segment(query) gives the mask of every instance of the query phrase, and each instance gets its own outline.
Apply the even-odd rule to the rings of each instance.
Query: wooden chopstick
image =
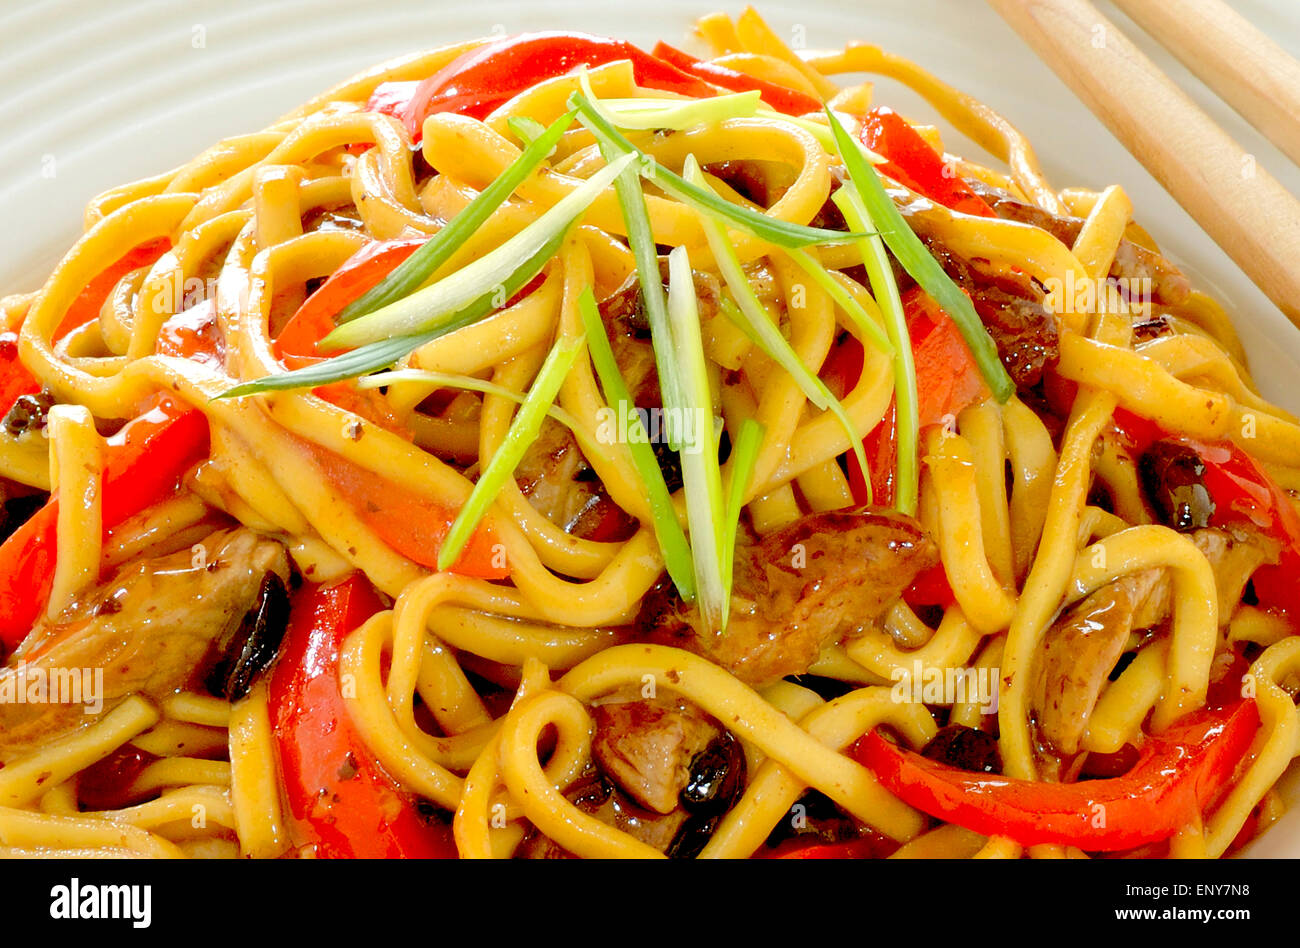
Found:
[[[1300,63],[1221,0],[1114,0],[1115,4],[1295,162],[1300,165]]]
[[[987,0],[1292,322],[1300,328],[1300,203],[1249,155],[1087,0]]]

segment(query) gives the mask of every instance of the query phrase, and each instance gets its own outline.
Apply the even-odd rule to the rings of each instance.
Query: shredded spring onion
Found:
[[[645,488],[654,527],[669,575],[684,601],[694,602],[696,593],[690,547],[681,526],[664,477],[639,416],[634,411],[635,405],[616,361],[591,291],[587,289],[579,296],[579,306],[588,342],[588,351],[609,405],[623,417],[627,417],[640,431],[640,435],[629,434],[628,445],[634,466]]]
[[[319,386],[347,380],[390,366],[427,343],[439,337],[474,323],[499,307],[498,296],[510,298],[530,281],[558,251],[563,234],[542,248],[505,281],[500,294],[495,291],[485,294],[437,328],[428,332],[378,341],[341,354],[321,362],[288,372],[273,374],[235,386],[220,394],[217,398],[240,397],[267,392]]]
[[[507,118],[507,125],[524,145],[530,145],[546,133],[546,127],[536,120],[530,117],[521,115],[515,115]],[[575,114],[570,111],[569,115]]]
[[[751,417],[743,423],[732,447],[729,459],[729,481],[726,491],[726,507],[723,522],[722,561],[723,565],[724,615],[729,616],[734,573],[735,548],[740,516],[753,474],[764,434],[764,427]]]
[[[857,301],[812,254],[805,250],[791,249],[786,252],[832,299],[849,317],[865,338],[881,351],[891,355],[894,349],[885,332]]]
[[[895,348],[893,367],[895,387],[897,462],[896,508],[911,516],[916,512],[919,494],[918,450],[919,446],[919,400],[914,362],[908,329],[895,279],[880,236],[874,235],[861,241],[859,245],[873,294],[885,318],[886,329]],[[865,221],[868,215],[855,189],[849,184],[837,191],[833,199],[848,221]]]
[[[826,113],[835,137],[836,146],[848,172],[849,182],[866,213],[864,224],[879,233],[893,255],[907,272],[921,287],[955,322],[984,378],[998,401],[1005,403],[1015,391],[1015,386],[1001,362],[996,347],[969,299],[944,271],[942,266],[904,221],[874,170],[863,155],[862,149],[848,134],[833,112],[828,109]]]
[[[769,243],[788,248],[798,248],[815,244],[844,243],[863,234],[851,234],[794,224],[728,201],[706,189],[702,189],[666,168],[638,149],[600,113],[587,94],[574,93],[569,100],[571,106],[577,109],[582,121],[601,141],[620,151],[640,155],[639,172],[674,198],[700,211],[722,216],[738,227]]]
[[[628,235],[628,242],[633,255],[659,374],[661,392],[666,404],[671,400],[680,401],[680,370],[672,354],[672,338],[663,286],[658,261],[658,252],[651,228],[644,195],[638,174],[630,166],[615,181],[615,190],[619,199]],[[592,124],[584,117],[583,122],[594,135],[607,162],[628,153],[598,125]],[[680,450],[682,444],[675,427],[670,426],[666,432],[670,449]],[[585,73],[579,73],[579,81],[591,95],[589,81]]]
[[[621,99],[591,99],[592,103],[601,110],[605,118],[619,128],[644,130],[661,129],[682,130],[732,119],[752,117],[759,112],[761,92],[751,91],[722,95],[706,99],[661,99],[643,98]]]
[[[335,319],[340,325],[377,311],[410,295],[422,287],[465,241],[487,221],[492,214],[549,155],[577,114],[571,110],[546,128],[530,119],[539,132],[527,140],[529,144],[514,162],[428,242],[417,250],[376,285],[345,307]]]
[[[675,355],[682,370],[683,386],[680,403],[664,402],[671,416],[689,420],[680,456],[697,595],[696,602],[707,630],[725,630],[728,617],[724,573],[723,528],[725,508],[718,454],[719,419],[715,419],[707,362],[703,347],[694,281],[687,249],[682,245],[670,251],[668,309]]]
[[[437,328],[478,298],[503,286],[506,280],[519,269],[519,260],[527,260],[568,230],[582,215],[590,205],[635,158],[629,154],[617,158],[551,207],[538,219],[501,245],[447,277],[364,317],[337,327],[317,345],[322,349],[353,347],[395,336],[426,332]]]
[[[701,220],[709,245],[721,274],[736,303],[734,310],[724,307],[723,312],[739,325],[763,351],[792,377],[806,398],[817,408],[834,414],[848,435],[851,446],[864,477],[869,481],[868,467],[862,442],[865,433],[859,432],[847,412],[816,374],[808,369],[786,339],[757,295],[744,271],[736,251],[722,223],[716,216],[701,213]],[[694,156],[689,155],[684,170],[688,181],[707,190],[708,186]]]
[[[537,439],[542,423],[549,412],[564,380],[584,345],[585,339],[581,337],[574,340],[558,340],[549,352],[500,446],[482,470],[470,496],[453,521],[438,553],[438,570],[445,570],[455,563],[479,523],[496,498],[507,478],[511,476],[530,445]]]

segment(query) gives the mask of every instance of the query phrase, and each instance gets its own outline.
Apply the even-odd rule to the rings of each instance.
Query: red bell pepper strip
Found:
[[[372,242],[364,246],[344,262],[321,286],[306,299],[282,329],[273,343],[273,352],[288,369],[296,369],[324,360],[316,351],[316,344],[335,327],[335,318],[343,308],[376,285],[427,241],[427,237]]]
[[[404,113],[420,84],[418,79],[408,81],[392,81],[379,83],[373,91],[366,104],[365,110],[387,115],[401,120]]]
[[[1171,438],[1193,450],[1205,465],[1204,484],[1216,507],[1209,525],[1224,528],[1244,527],[1254,530],[1280,543],[1279,563],[1259,567],[1252,576],[1252,584],[1261,606],[1283,610],[1300,621],[1300,518],[1286,493],[1247,452],[1232,441],[1204,442],[1189,438],[1171,436],[1153,422],[1122,408],[1114,412],[1114,424],[1121,438],[1136,456],[1143,454],[1156,440]]]
[[[880,171],[914,191],[952,210],[971,215],[991,217],[996,216],[992,210],[943,160],[916,130],[893,110],[886,107],[876,107],[866,115],[861,132],[862,143],[888,161],[879,167]]]
[[[450,827],[429,822],[416,808],[414,801],[380,766],[366,746],[347,709],[339,676],[339,653],[345,637],[384,607],[368,582],[360,573],[330,586],[304,586],[294,597],[289,626],[268,683],[268,707],[295,844],[312,847],[317,858],[456,858]]]
[[[41,388],[40,384],[19,358],[17,333],[12,332],[0,333],[0,419],[6,414],[21,395],[38,393]]]
[[[405,489],[383,477],[305,440],[303,445],[329,481],[348,498],[361,520],[395,551],[421,565],[437,568],[437,554],[457,512]],[[273,343],[273,352],[291,370],[324,360],[315,350],[316,343],[334,328],[337,313],[376,284],[427,241],[425,237],[369,243],[341,265],[335,273],[301,305]],[[408,438],[409,434],[391,414],[376,391],[359,391],[354,384],[345,382],[314,388],[316,395]],[[485,525],[477,531],[452,569],[459,574],[492,579],[505,578],[510,574],[495,549],[495,537]]]
[[[774,109],[789,115],[798,116],[821,111],[823,102],[814,97],[802,92],[706,61],[700,60],[663,42],[659,42],[652,51],[653,55],[681,70],[722,88],[738,92],[758,90],[764,102]]]
[[[948,579],[944,565],[940,562],[921,573],[903,595],[903,599],[913,609],[930,606],[947,606],[952,604],[956,598]]]
[[[917,376],[919,422],[921,427],[943,423],[969,406],[987,397],[989,393],[972,355],[954,321],[917,286],[901,295]],[[895,409],[893,402],[880,423],[865,437],[863,442],[870,469],[872,484],[871,501],[877,505],[888,506],[894,502],[897,459]],[[862,370],[862,351],[860,343],[850,337],[830,357],[823,375],[844,393],[856,385]],[[856,463],[848,463],[850,484],[856,503],[867,503],[867,492]]]
[[[468,51],[419,85],[400,115],[415,142],[421,137],[424,120],[432,113],[451,112],[481,119],[517,94],[546,79],[563,75],[582,65],[593,67],[620,60],[630,60],[637,85],[699,98],[713,97],[717,91],[714,86],[642,51],[631,43],[577,32],[540,32],[519,34]],[[385,89],[381,99],[394,98],[401,92]]]
[[[53,336],[54,341],[58,341],[72,331],[99,317],[102,306],[120,279],[131,271],[151,265],[173,246],[168,238],[163,237],[141,244],[129,251],[91,280],[82,290],[69,306]]]
[[[873,731],[856,743],[851,753],[898,799],[934,817],[984,834],[1008,837],[1023,845],[1050,844],[1072,845],[1089,852],[1113,852],[1167,839],[1206,811],[1226,787],[1259,728],[1260,720],[1254,700],[1243,700],[1223,708],[1194,712],[1161,734],[1148,739],[1131,771],[1122,776],[1067,784],[1032,781],[961,770],[905,750]]]
[[[161,500],[176,487],[183,473],[208,454],[209,434],[206,417],[199,411],[163,398],[156,407],[127,424],[107,441],[102,487],[102,517],[105,533],[128,518]],[[0,547],[0,644],[8,651],[16,647],[28,633],[48,601],[56,561],[58,492]]]
[[[303,441],[303,445],[329,481],[350,501],[359,518],[390,547],[413,562],[436,569],[439,550],[458,511],[406,489],[388,479],[319,446]],[[509,570],[490,524],[482,523],[477,529],[449,571],[466,576],[502,580],[509,576]]]
[[[917,376],[919,422],[921,427],[942,423],[989,395],[985,382],[955,322],[917,286],[901,295]],[[856,463],[847,463],[850,486],[855,502],[889,506],[896,500],[897,438],[895,407],[893,400],[881,422],[864,438],[863,445],[868,461],[871,483],[870,495]],[[913,607],[950,604],[955,599],[942,564],[937,564],[919,576],[903,597]],[[862,346],[851,337],[829,359],[825,375],[835,379],[842,392],[855,386],[862,369]]]

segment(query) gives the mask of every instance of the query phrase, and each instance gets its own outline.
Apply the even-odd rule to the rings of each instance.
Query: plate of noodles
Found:
[[[33,231],[4,236],[0,317],[0,846],[6,856],[614,858],[1185,857],[1297,852],[1287,817],[1300,676],[1300,435],[1296,332],[1069,102],[1028,100],[1016,84],[1043,75],[1027,62],[979,74],[986,53],[953,34],[938,57],[901,17],[827,4],[718,13],[673,2],[632,27],[586,3],[562,14],[500,5],[424,18],[421,41],[406,10],[301,24],[247,8],[239,14],[288,39],[274,63],[217,7],[137,36],[142,13],[126,5],[91,23],[92,42],[43,26],[21,59],[99,42],[110,51],[59,77],[37,72],[19,99],[44,116],[12,146],[32,160],[0,180],[5,202]],[[41,108],[95,74],[121,98]],[[1059,109],[1046,141],[1020,131],[1018,109],[1037,127]],[[980,34],[1010,45],[1010,33],[981,19]]]

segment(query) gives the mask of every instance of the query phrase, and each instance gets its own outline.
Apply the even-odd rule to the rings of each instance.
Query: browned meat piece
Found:
[[[1143,574],[1118,579],[1086,598],[1052,626],[1044,638],[1038,657],[1038,674],[1031,693],[1031,701],[1041,738],[1064,756],[1077,753],[1090,716],[1105,683],[1125,647],[1142,594],[1150,584]]]
[[[1192,540],[1209,561],[1214,574],[1219,603],[1219,625],[1227,624],[1240,601],[1247,582],[1259,566],[1277,564],[1280,553],[1278,541],[1260,534],[1213,528],[1195,531]]]
[[[1190,293],[1190,284],[1180,270],[1162,256],[1124,238],[1119,244],[1109,276],[1126,281],[1151,279],[1153,302],[1165,305],[1177,305],[1186,301]],[[1033,225],[1051,233],[1068,246],[1073,245],[1084,223],[1081,218],[1055,215],[1018,200],[1009,193],[972,179],[968,184],[985,200],[999,217]]]
[[[1038,384],[1047,368],[1056,364],[1060,356],[1055,321],[1042,302],[1013,295],[994,286],[973,286],[970,291],[974,307],[996,345],[1005,368],[1019,389],[1028,389]]]
[[[43,679],[51,689],[73,671],[86,683],[86,671],[102,670],[102,693],[88,696],[83,691],[81,703],[30,703],[0,702],[0,761],[7,761],[56,736],[96,720],[86,705],[104,711],[134,692],[160,700],[183,686],[201,687],[220,640],[241,621],[258,600],[263,580],[268,571],[287,581],[290,567],[283,547],[244,528],[213,534],[204,541],[206,556],[198,561],[190,550],[129,565],[52,620],[41,620],[0,673],[0,694]]]
[[[1165,569],[1151,569],[1119,578],[1087,597],[1051,627],[1044,639],[1039,655],[1032,701],[1042,739],[1064,755],[1076,754],[1090,715],[1133,630],[1153,629],[1167,621],[1172,605],[1171,579]],[[1227,624],[1251,575],[1258,567],[1277,560],[1278,545],[1267,538],[1209,528],[1192,532],[1191,539],[1208,560],[1213,571],[1218,595],[1220,625]]]
[[[1279,551],[1276,541],[1258,534],[1214,528],[1197,529],[1189,534],[1191,540],[1205,556],[1213,572],[1219,603],[1219,624],[1226,625],[1240,600],[1247,581],[1259,566],[1277,562]],[[1141,583],[1135,594],[1136,609],[1133,620],[1133,629],[1147,629],[1159,626],[1168,618],[1172,603],[1171,580],[1166,570],[1146,570],[1136,575]]]
[[[581,452],[576,440],[568,429],[551,419],[547,418],[537,439],[528,449],[516,470],[516,476],[521,490],[537,510],[558,527],[576,536],[598,540],[624,539],[634,531],[635,522],[612,501]]]
[[[593,755],[603,771],[639,804],[661,814],[668,814],[678,807],[680,793],[690,781],[690,766],[693,759],[721,734],[721,730],[707,715],[685,702],[670,703],[662,700],[641,700],[598,705],[594,710],[596,729],[592,747]]]
[[[909,223],[917,227],[919,236],[952,279],[968,293],[979,316],[998,348],[1000,358],[1018,389],[1031,389],[1040,382],[1045,369],[1056,364],[1059,357],[1058,331],[1054,316],[1045,304],[1045,294],[1032,280],[985,271],[974,263],[951,252],[943,242],[918,223],[924,220],[924,214],[909,216]],[[926,201],[925,207],[934,208]]]
[[[693,651],[728,669],[742,680],[756,687],[806,672],[821,650],[847,632],[876,620],[914,580],[917,574],[938,562],[937,547],[912,518],[879,508],[858,508],[812,514],[754,544],[738,547],[734,572],[732,615],[725,635],[703,628],[698,609],[684,605],[669,582],[661,583],[645,597],[637,622],[639,632],[650,640]]]

